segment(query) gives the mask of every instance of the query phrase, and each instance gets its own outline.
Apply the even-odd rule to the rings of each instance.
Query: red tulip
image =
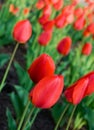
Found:
[[[38,20],[38,22],[42,25],[43,25],[47,22],[49,21],[49,15],[42,15]]]
[[[38,43],[43,46],[44,46],[48,45],[52,37],[52,31],[45,31],[41,33],[38,39]]]
[[[94,34],[94,22],[92,23],[87,26],[87,30],[92,34]]]
[[[86,55],[90,55],[92,50],[92,44],[90,43],[85,43],[82,49],[82,54]]]
[[[85,15],[81,16],[76,20],[74,24],[74,28],[77,30],[82,30],[84,27],[86,22],[84,16]]]
[[[57,47],[57,51],[61,54],[66,55],[68,55],[69,51],[70,52],[72,41],[70,37],[65,37],[65,38],[61,40]]]
[[[58,28],[63,28],[65,25],[66,20],[66,16],[62,14],[58,15],[55,19],[55,26]]]
[[[83,33],[84,36],[86,37],[90,36],[90,32],[86,29],[88,28],[86,28]]]
[[[44,0],[38,0],[37,4],[36,2],[36,7],[37,9],[41,9],[44,8],[45,4]]]
[[[50,76],[54,74],[55,68],[55,64],[53,60],[50,56],[46,54],[43,54],[41,55],[33,61],[33,62],[28,70],[28,74],[29,74],[31,79],[32,79],[33,82],[37,83],[38,82],[43,78],[47,76]]]
[[[44,24],[43,25],[43,30],[48,31],[53,30],[54,24],[54,20],[50,20]]]
[[[60,94],[61,96],[63,90],[64,82],[63,76],[59,75],[61,76],[59,76],[53,75],[55,76],[46,77],[39,81],[39,83],[35,85],[35,87],[31,90],[30,95],[30,99],[35,106],[41,108],[46,108],[44,109],[50,108],[57,102],[60,97]]]
[[[24,8],[23,13],[24,15],[28,15],[30,11],[30,9],[28,8]]]
[[[83,9],[79,7],[80,8],[78,8],[74,10],[74,14],[77,18],[84,14],[84,13]]]
[[[58,0],[58,2],[52,5],[54,6],[54,7],[57,11],[62,9],[63,5],[63,0]]]
[[[17,42],[22,43],[26,43],[30,38],[32,34],[32,28],[31,24],[29,20],[20,20],[22,21],[18,21],[14,27],[13,32],[13,37]]]
[[[19,12],[19,8],[18,7],[14,7],[14,5],[12,4],[10,4],[9,11],[10,12],[14,15],[15,15]]]
[[[82,99],[88,95],[92,94],[93,92],[94,94],[94,71],[84,76],[77,81],[72,85],[66,89],[64,93],[67,100],[71,103],[75,104],[75,105],[80,103]]]

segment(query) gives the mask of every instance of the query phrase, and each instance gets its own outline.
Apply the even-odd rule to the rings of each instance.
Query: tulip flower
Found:
[[[80,8],[78,8],[74,10],[74,14],[77,18],[84,14],[84,13],[83,9],[79,7]]]
[[[13,37],[17,42],[22,43],[26,43],[30,38],[32,34],[32,27],[30,21],[26,19],[27,20],[24,20],[18,21],[14,27],[13,32]]]
[[[69,51],[70,52],[72,41],[70,37],[65,37],[65,38],[61,40],[57,47],[57,51],[61,54],[65,55],[64,56],[68,55]]]
[[[49,21],[49,15],[42,15],[38,20],[38,22],[42,25],[43,25],[47,22]]]
[[[62,93],[64,85],[64,80],[63,76],[59,75],[60,76],[54,75],[53,76],[47,77],[44,78],[37,83],[31,91],[29,96],[30,98],[30,99],[35,106],[41,108],[45,109],[50,108],[57,102],[60,97],[60,96]]]
[[[92,23],[87,26],[87,30],[92,34],[94,34],[94,22]]]
[[[90,55],[92,50],[92,44],[90,43],[85,43],[82,49],[82,54],[85,55]]]
[[[82,30],[84,27],[86,22],[84,16],[85,15],[80,15],[82,16],[78,17],[74,24],[75,31],[76,30]]]
[[[63,5],[63,0],[58,0],[58,2],[52,5],[54,6],[55,10],[57,10],[57,11],[62,9]]]
[[[43,9],[45,5],[45,4],[44,0],[38,0],[38,2],[36,4],[36,8],[39,9]]]
[[[47,76],[50,76],[54,74],[55,68],[55,64],[53,60],[50,56],[46,54],[43,54],[39,56],[39,57],[35,59],[31,65],[28,70],[28,74],[29,74],[31,79],[32,79],[33,82],[37,83],[38,82],[43,78]]]
[[[54,25],[54,20],[50,20],[44,24],[43,25],[43,30],[48,31],[53,29]]]
[[[10,4],[9,11],[11,13],[14,15],[15,15],[19,12],[19,8],[18,7],[14,7],[14,5],[12,4]]]
[[[72,85],[65,90],[64,94],[67,100],[71,103],[75,105],[79,104],[84,97],[86,97],[86,96],[91,94],[94,93],[94,71],[84,76],[77,81]]]
[[[52,37],[52,31],[48,30],[50,31],[45,31],[41,33],[38,39],[38,43],[43,46],[44,46],[48,45]]]
[[[65,25],[66,20],[66,16],[62,14],[58,15],[55,19],[55,26],[58,28],[63,28]]]
[[[30,11],[30,9],[28,8],[24,8],[23,13],[24,15],[28,15]]]

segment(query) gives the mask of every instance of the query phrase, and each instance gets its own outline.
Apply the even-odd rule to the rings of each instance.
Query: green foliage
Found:
[[[6,115],[7,115],[8,123],[8,130],[16,130],[16,124],[15,120],[14,120],[10,110],[7,108]]]
[[[6,64],[9,59],[11,57],[7,54],[0,54],[0,68],[4,66],[5,64],[5,62]]]

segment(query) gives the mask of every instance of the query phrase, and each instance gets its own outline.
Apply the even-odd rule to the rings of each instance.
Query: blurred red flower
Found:
[[[92,51],[92,44],[90,43],[85,43],[82,49],[82,54],[85,55],[90,55]]]
[[[44,109],[50,108],[57,102],[60,97],[60,96],[62,93],[64,85],[64,81],[63,76],[59,75],[60,76],[55,75],[54,76],[46,77],[39,81],[31,91],[29,96],[30,98],[30,99],[35,106],[41,108],[46,108]]]
[[[17,42],[22,43],[26,43],[28,41],[32,34],[32,27],[30,21],[26,19],[27,20],[24,20],[18,21],[14,27],[13,32],[13,37]]]
[[[31,79],[32,79],[33,82],[37,83],[38,82],[43,78],[47,76],[50,76],[54,74],[55,68],[55,64],[53,60],[50,56],[46,54],[43,54],[39,56],[39,57],[35,59],[31,65],[28,70],[28,74],[29,74]]]
[[[65,90],[64,94],[67,100],[71,103],[75,105],[80,103],[82,99],[88,95],[92,94],[93,92],[94,94],[94,71],[84,76],[77,81],[72,85]]]
[[[61,54],[66,55],[68,55],[69,51],[70,52],[72,41],[70,37],[66,37],[62,39],[59,43],[57,47],[57,51]]]

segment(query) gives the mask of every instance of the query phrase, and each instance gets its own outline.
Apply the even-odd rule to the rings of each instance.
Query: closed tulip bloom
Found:
[[[55,19],[55,26],[58,28],[63,28],[65,25],[66,20],[66,16],[62,14],[58,15]]]
[[[46,31],[45,31],[41,33],[38,39],[38,43],[43,46],[44,46],[48,45],[52,37],[52,31],[50,30]]]
[[[57,10],[58,11],[62,9],[63,5],[63,0],[58,0],[58,2],[54,4],[53,5],[56,11]]]
[[[38,2],[36,4],[36,8],[40,10],[40,9],[44,8],[45,4],[44,0],[38,0]]]
[[[86,28],[83,33],[84,36],[86,37],[90,36],[90,32],[86,29],[88,28]]]
[[[92,44],[90,43],[85,43],[82,49],[82,54],[85,55],[90,55],[92,51]]]
[[[24,15],[28,15],[30,11],[30,9],[28,8],[24,8],[23,13]]]
[[[84,27],[86,22],[84,16],[85,15],[81,16],[75,21],[74,26],[75,30],[82,30]]]
[[[59,100],[60,96],[62,93],[64,85],[64,80],[63,76],[59,75],[61,76],[53,75],[55,76],[46,77],[39,81],[39,83],[35,85],[35,86],[31,91],[29,97],[30,95],[30,99],[35,106],[41,108],[45,109],[50,108]]]
[[[14,5],[12,4],[10,4],[9,11],[11,13],[14,15],[15,15],[19,12],[19,8],[18,7],[14,7]]]
[[[65,37],[65,38],[61,40],[57,47],[57,51],[61,54],[65,56],[68,55],[69,51],[70,52],[72,41],[70,37]]]
[[[43,30],[48,31],[53,29],[54,25],[54,20],[50,20],[44,24],[43,25]]]
[[[24,20],[18,21],[14,27],[13,32],[13,37],[17,42],[22,43],[26,43],[30,38],[32,34],[32,27],[30,21],[26,19],[27,20]]]
[[[74,10],[74,14],[77,18],[84,14],[84,13],[83,9],[79,7],[80,8],[78,8]]]
[[[28,75],[29,73],[30,77],[34,83],[37,83],[38,82],[43,78],[47,76],[50,76],[54,74],[55,68],[55,64],[53,60],[50,56],[46,54],[43,54],[41,55],[37,58],[35,59],[31,65],[28,70]]]
[[[72,85],[65,90],[64,94],[67,100],[71,103],[75,105],[79,104],[83,98],[93,93],[94,93],[94,71],[84,76],[77,81]]]
[[[87,26],[87,30],[92,34],[94,34],[94,22],[92,23]]]
[[[47,22],[49,21],[49,15],[42,15],[38,20],[38,22],[42,25],[43,25]]]

